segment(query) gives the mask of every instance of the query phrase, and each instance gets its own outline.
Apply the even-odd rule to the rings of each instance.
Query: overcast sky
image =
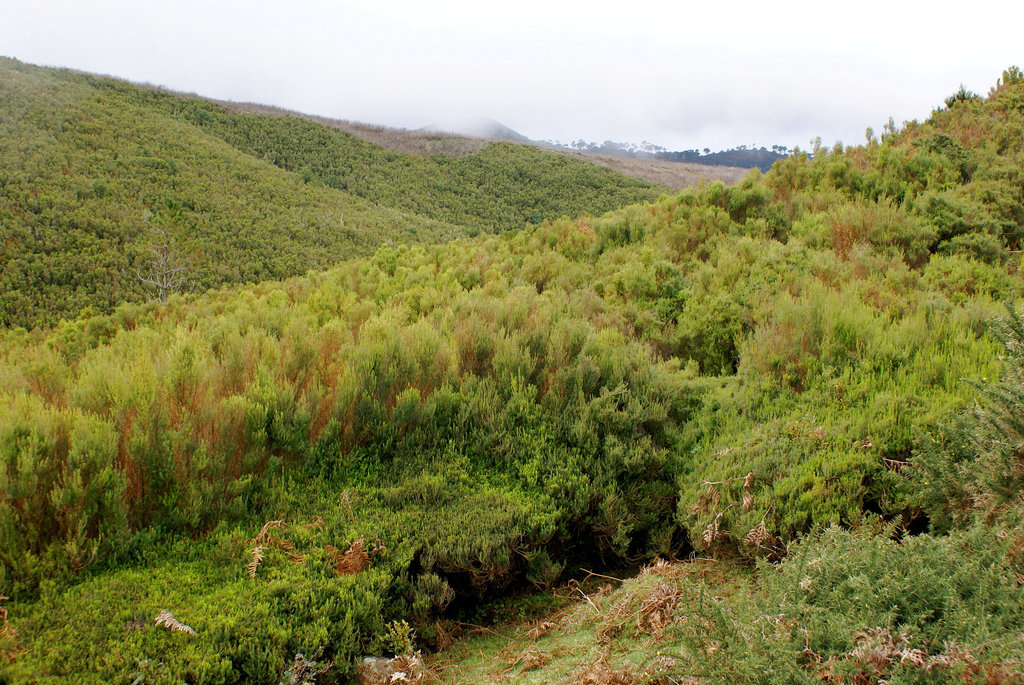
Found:
[[[891,115],[897,122],[925,117],[961,84],[984,94],[1009,64],[1024,65],[1024,3],[988,0],[951,4],[866,0],[857,3],[734,1],[728,3],[638,0],[611,3],[546,0],[498,2],[483,0],[361,0],[331,2],[327,0],[0,0],[0,54],[39,64],[66,66],[236,101],[254,101],[327,116],[412,128],[489,116],[535,139],[651,142],[675,149],[782,144],[807,148],[811,139],[862,143],[868,125],[879,131]]]

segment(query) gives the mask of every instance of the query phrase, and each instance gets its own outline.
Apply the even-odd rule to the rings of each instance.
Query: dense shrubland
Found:
[[[659,191],[647,183],[600,167],[524,146],[497,145],[458,161],[391,152],[325,126],[296,118],[232,114],[218,105],[96,76],[38,67],[0,59],[0,290],[0,326],[49,326],[86,310],[107,313],[122,301],[143,301],[154,294],[137,276],[151,264],[148,246],[163,232],[172,238],[177,257],[189,263],[189,290],[199,292],[225,284],[279,279],[327,267],[349,256],[370,254],[380,244],[442,241],[479,232],[515,229],[527,222],[604,211],[657,196]]]
[[[838,683],[863,630],[869,639],[939,655],[943,641],[986,650],[1001,664],[1020,652],[1020,604],[1019,411],[1021,324],[1002,304],[1020,296],[1024,83],[1010,70],[988,97],[960,99],[931,117],[858,146],[797,155],[732,187],[712,184],[591,219],[559,220],[507,234],[426,246],[398,245],[305,277],[153,303],[130,303],[42,331],[7,330],[0,343],[0,581],[18,637],[10,639],[14,676],[132,678],[154,673],[191,681],[276,681],[295,653],[323,653],[336,664],[324,680],[349,673],[354,655],[383,651],[391,621],[408,620],[425,648],[437,644],[440,618],[514,587],[548,587],[585,562],[611,564],[695,552],[757,560],[761,585],[739,611],[778,614],[809,623],[810,637],[783,620],[778,642],[739,613],[687,638],[729,644],[701,673],[716,682],[757,679],[758,663],[793,657],[797,646],[834,663]],[[166,608],[197,635],[164,632],[148,624]],[[367,544],[373,548],[358,574],[340,574]],[[909,569],[919,569],[914,590],[894,584]],[[259,532],[271,520],[283,520],[273,543]]]

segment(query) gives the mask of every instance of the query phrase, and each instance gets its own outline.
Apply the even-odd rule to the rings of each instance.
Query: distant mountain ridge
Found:
[[[710,166],[726,166],[748,169],[757,167],[763,172],[767,172],[775,162],[791,155],[794,151],[784,146],[775,144],[770,147],[740,145],[730,149],[713,152],[708,148],[674,151],[647,141],[639,143],[618,142],[607,140],[602,143],[591,142],[580,139],[567,144],[557,141],[531,139],[499,121],[489,118],[480,118],[442,124],[435,123],[424,127],[418,131],[468,136],[478,138],[522,143],[560,151],[567,150],[583,154],[644,160],[654,160]]]
[[[718,166],[726,166],[748,168],[758,168],[763,172],[767,172],[775,162],[793,154],[793,150],[781,145],[772,145],[771,148],[742,145],[730,149],[712,152],[709,148],[673,151],[646,141],[640,144],[605,141],[601,144],[580,140],[568,144],[549,142],[551,146],[574,150],[586,154],[598,154],[637,159],[654,159],[663,161]]]

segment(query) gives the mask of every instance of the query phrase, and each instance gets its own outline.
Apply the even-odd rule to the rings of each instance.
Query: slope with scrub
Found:
[[[661,191],[652,185],[603,168],[520,146],[495,146],[459,161],[395,153],[302,119],[232,114],[215,104],[100,77],[28,65],[4,58],[0,63],[0,229],[0,326],[52,325],[89,307],[104,314],[123,301],[142,301],[152,293],[138,276],[150,266],[149,244],[170,236],[178,263],[189,263],[189,287],[196,292],[226,284],[285,278],[369,252],[383,243],[439,242],[485,230],[491,232],[519,227],[525,222],[602,212],[636,201],[654,199]]]
[[[1010,69],[988,98],[967,97],[866,145],[795,157],[729,188],[716,183],[588,220],[558,220],[515,232],[434,246],[397,246],[301,278],[149,304],[130,304],[44,332],[8,331],[0,345],[0,586],[9,596],[11,676],[57,681],[159,676],[196,682],[277,681],[298,653],[334,663],[319,681],[344,680],[361,654],[394,650],[405,620],[423,648],[445,643],[445,619],[467,615],[475,604],[525,586],[549,587],[585,565],[627,563],[694,552],[753,563],[770,600],[744,599],[716,624],[678,635],[680,659],[697,649],[720,655],[688,676],[733,683],[787,653],[786,677],[819,677],[790,653],[800,641],[830,667],[831,682],[855,682],[861,643],[956,662],[949,640],[1012,670],[1022,612],[1012,601],[1020,559],[1001,548],[1015,544],[1012,483],[993,501],[991,473],[972,471],[972,456],[989,434],[950,433],[950,451],[928,452],[935,429],[977,392],[965,379],[1009,378],[1004,344],[987,327],[1022,290],[1019,262],[1024,79]],[[974,550],[987,570],[942,586],[951,553]],[[890,588],[903,569],[918,567],[920,596]],[[778,597],[786,599],[778,623],[747,622]],[[151,625],[163,609],[196,635]],[[1012,463],[1015,452],[993,448],[980,465]],[[900,543],[896,531],[921,532],[934,522],[937,536]],[[808,637],[794,620],[819,620]],[[861,530],[818,533],[825,524]]]

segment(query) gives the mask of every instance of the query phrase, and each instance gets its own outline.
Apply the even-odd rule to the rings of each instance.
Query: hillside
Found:
[[[658,196],[662,189],[600,167],[519,146],[493,146],[458,161],[393,153],[356,138],[304,120],[231,114],[217,105],[100,77],[32,66],[0,59],[0,286],[6,294],[0,306],[0,326],[51,325],[88,307],[105,313],[122,301],[141,301],[154,294],[137,276],[150,268],[149,245],[168,233],[180,260],[188,262],[189,289],[199,292],[228,283],[248,283],[300,274],[373,249],[383,243],[436,242],[481,231],[495,232],[546,219],[595,213]]]
[[[440,651],[429,663],[459,683],[498,678],[487,657],[506,659],[505,673],[546,682],[833,683],[1021,682],[1024,677],[1024,506],[1019,446],[1024,442],[1024,322],[1015,303],[1024,291],[1018,256],[1024,231],[1024,75],[1010,68],[986,98],[963,94],[932,114],[861,146],[795,156],[729,187],[717,182],[611,212],[432,245],[393,245],[305,276],[156,303],[130,303],[44,331],[8,330],[0,338],[0,593],[6,595],[0,638],[4,675],[15,682],[347,682],[364,656]],[[453,646],[452,636],[533,606],[552,607],[552,590],[579,603],[512,636],[507,654],[478,635]],[[654,566],[617,590],[599,590],[584,568],[611,577],[642,565],[691,556],[704,561]]]
[[[182,254],[193,259],[189,275],[193,289],[202,290],[226,283],[242,283],[282,277],[329,265],[342,256],[365,253],[386,240],[442,240],[465,232],[424,218],[381,209],[357,197],[313,185],[243,153],[138,99],[128,85],[115,90],[104,80],[2,60],[0,64],[0,227],[0,288],[4,293],[0,307],[0,326],[51,324],[88,306],[106,312],[124,300],[143,300],[151,295],[135,274],[147,262],[147,243],[156,237],[155,226],[173,233]]]
[[[407,130],[304,114],[269,106],[247,103],[217,102],[228,110],[234,112],[299,117],[346,132],[380,146],[398,152],[425,155],[444,155],[458,158],[478,152],[489,144],[490,139],[427,129]],[[589,151],[585,152],[561,146],[529,141],[542,148],[571,158],[600,165],[654,184],[679,190],[695,185],[701,181],[721,181],[729,184],[737,182],[748,172],[750,167],[759,165],[756,159],[747,167],[724,165],[719,156],[713,157],[715,164],[647,157],[615,156]],[[500,135],[501,129],[490,131]]]
[[[605,155],[591,152],[584,153],[562,148],[554,148],[561,154],[605,166],[621,173],[640,178],[652,183],[680,190],[695,186],[702,182],[711,182],[718,181],[729,185],[739,182],[751,169],[746,167],[718,165],[714,166],[700,163],[668,161],[660,159],[641,158]]]

